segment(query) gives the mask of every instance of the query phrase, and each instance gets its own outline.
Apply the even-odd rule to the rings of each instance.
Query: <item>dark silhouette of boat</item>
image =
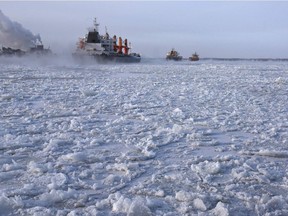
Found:
[[[193,53],[191,57],[189,57],[190,62],[191,61],[199,61],[199,56],[195,51],[194,55]]]
[[[182,60],[182,56],[180,56],[178,52],[172,48],[171,51],[169,51],[166,55],[166,60],[173,60],[178,61]]]
[[[0,50],[0,56],[17,56],[19,57],[25,55],[25,51],[24,51],[20,49],[15,49],[8,47],[2,47],[2,50]]]
[[[52,54],[51,50],[49,48],[47,49],[46,50],[42,44],[40,45],[36,45],[35,47],[31,47],[30,50],[26,51],[19,49],[14,49],[10,47],[2,47],[2,50],[0,50],[0,56],[5,56],[9,57],[13,56],[20,57],[30,55],[38,55],[36,56]]]

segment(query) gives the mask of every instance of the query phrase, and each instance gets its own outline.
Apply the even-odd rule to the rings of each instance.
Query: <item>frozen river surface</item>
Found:
[[[47,63],[43,64],[7,61],[2,59],[0,65],[0,215],[56,215],[60,216],[89,215],[137,216],[156,215],[213,215],[217,216],[240,215],[288,215],[288,63],[273,61],[262,62],[244,61],[212,61],[187,62],[145,61],[139,64],[101,65],[82,65],[59,63],[55,64]]]

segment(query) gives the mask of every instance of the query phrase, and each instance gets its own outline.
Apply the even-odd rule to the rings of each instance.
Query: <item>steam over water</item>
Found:
[[[287,167],[288,155],[288,62],[272,61],[263,62],[243,61],[216,61],[210,60],[195,62],[167,62],[163,60],[144,60],[138,64],[111,64],[103,65],[91,64],[81,65],[63,60],[33,59],[33,63],[20,59],[1,58],[0,67],[0,215],[220,215],[288,215],[288,172]]]
[[[8,17],[3,14],[1,10],[0,11],[0,45],[3,46],[12,47],[10,48],[18,49],[27,50],[35,46],[37,42],[42,43],[40,35],[35,35],[29,30],[24,28],[20,23],[13,21],[11,21]]]

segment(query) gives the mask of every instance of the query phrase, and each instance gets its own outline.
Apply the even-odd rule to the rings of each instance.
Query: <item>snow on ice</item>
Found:
[[[263,62],[255,61],[217,61],[209,60],[197,62],[167,62],[163,60],[148,60],[138,64],[79,65],[65,62],[39,64],[13,59],[1,59],[0,79],[1,85],[0,106],[1,112],[0,129],[0,215],[144,215],[288,215],[288,172],[287,168],[288,154],[288,62],[272,61]]]

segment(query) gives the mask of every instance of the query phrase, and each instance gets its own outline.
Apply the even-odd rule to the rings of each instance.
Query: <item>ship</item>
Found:
[[[39,56],[52,54],[52,53],[49,47],[47,50],[42,44],[37,44],[39,45],[35,45],[35,47],[31,47],[30,49],[25,51],[20,49],[16,49],[9,47],[2,47],[2,49],[0,51],[0,56],[12,57],[13,56],[20,57],[24,56],[33,55]]]
[[[44,45],[43,44],[39,44],[34,47],[31,47],[29,51],[26,53],[30,54],[43,55],[50,55],[52,54],[52,50],[51,52],[50,48],[44,48]]]
[[[24,55],[25,55],[25,51],[24,51],[20,49],[14,49],[10,47],[2,47],[2,49],[0,51],[0,56],[15,56],[20,57]]]
[[[194,55],[193,53],[191,57],[189,57],[190,62],[191,61],[199,61],[199,56],[195,51]]]
[[[169,51],[166,55],[166,60],[173,60],[177,61],[182,60],[182,56],[180,56],[178,52],[173,48],[172,47],[171,51]]]
[[[136,63],[141,61],[141,55],[138,53],[131,53],[131,43],[128,44],[128,39],[123,40],[119,36],[117,44],[117,36],[115,35],[111,38],[106,29],[106,33],[101,36],[98,29],[99,25],[95,17],[94,21],[94,27],[89,29],[88,30],[88,34],[84,37],[79,39],[77,46],[76,51],[72,54],[74,58],[79,59],[86,60],[84,59],[90,58],[94,59],[100,63],[113,62],[132,63]]]

